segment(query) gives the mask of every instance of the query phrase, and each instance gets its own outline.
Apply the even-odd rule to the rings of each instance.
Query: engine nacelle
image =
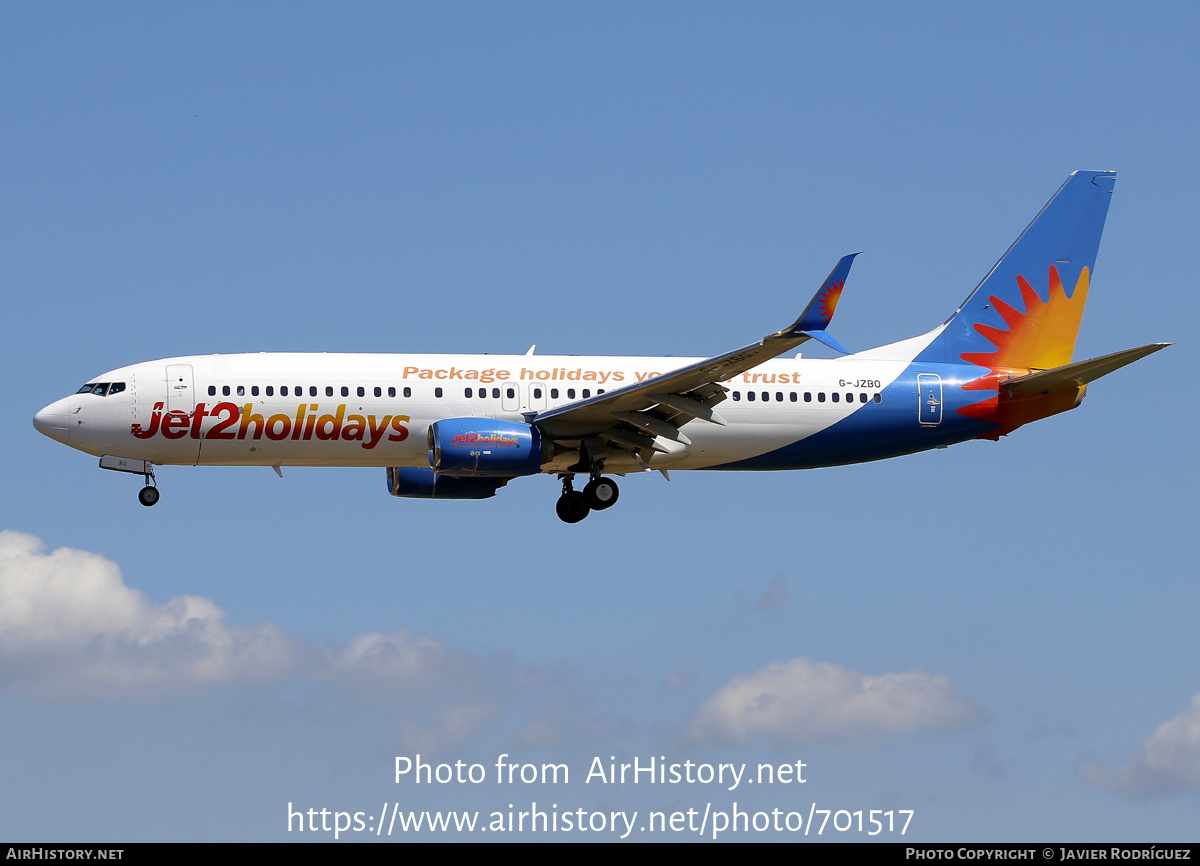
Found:
[[[388,490],[391,495],[399,497],[429,499],[482,499],[494,496],[499,488],[505,485],[508,479],[488,478],[459,478],[448,476],[435,476],[431,469],[411,467],[390,468],[386,469]]]
[[[513,477],[538,473],[546,459],[543,453],[545,443],[539,429],[527,424],[487,418],[451,418],[437,421],[430,425],[428,432],[429,460],[431,469],[440,476],[450,476],[458,478]]]

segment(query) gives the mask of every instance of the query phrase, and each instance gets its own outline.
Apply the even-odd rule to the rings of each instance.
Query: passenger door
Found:
[[[917,376],[919,397],[919,417],[920,425],[926,427],[939,427],[942,416],[943,390],[940,374],[922,373]]]
[[[168,401],[167,411],[182,411],[190,416],[194,412],[195,406],[193,382],[193,368],[189,365],[168,365],[166,370]]]

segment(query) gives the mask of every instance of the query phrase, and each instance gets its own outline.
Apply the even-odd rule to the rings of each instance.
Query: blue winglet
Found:
[[[798,332],[809,332],[810,336],[816,336],[812,332],[824,331],[830,322],[835,311],[854,258],[861,253],[854,253],[842,257],[790,330]]]

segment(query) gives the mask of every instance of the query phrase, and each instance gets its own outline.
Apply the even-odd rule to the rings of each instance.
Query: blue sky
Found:
[[[608,4],[7,5],[0,14],[0,267],[9,301],[0,328],[8,388],[0,434],[7,448],[0,542],[0,836],[10,839],[286,840],[286,805],[375,813],[380,805],[490,811],[533,800],[589,809],[784,808],[915,809],[907,839],[1163,840],[1193,838],[1200,777],[1194,420],[1187,373],[1200,363],[1186,327],[1198,317],[1189,262],[1199,229],[1191,171],[1198,129],[1194,5],[1056,4]],[[33,412],[109,368],[170,355],[254,351],[466,352],[714,355],[789,323],[840,256],[861,248],[832,332],[857,350],[922,333],[946,318],[1073,169],[1119,171],[1076,358],[1167,339],[1177,345],[1093,386],[1082,408],[1006,437],[878,464],[798,473],[690,473],[627,479],[618,508],[568,527],[554,517],[555,480],[522,478],[485,503],[392,500],[378,470],[161,469],[159,507],[138,506],[135,483],[34,432]],[[721,763],[806,762],[809,782],[738,791],[582,784],[593,756]],[[395,785],[394,756],[422,754],[431,760],[567,762],[569,787]],[[724,713],[744,687],[772,689],[781,706],[774,722],[739,732]],[[844,703],[859,692],[882,695],[880,706]]]

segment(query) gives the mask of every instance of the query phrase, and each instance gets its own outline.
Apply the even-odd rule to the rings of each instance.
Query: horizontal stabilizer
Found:
[[[1074,390],[1131,363],[1171,345],[1171,343],[1156,343],[1070,364],[1012,379],[1001,383],[1001,387],[1011,392],[1034,393],[1048,393],[1061,390]]]

